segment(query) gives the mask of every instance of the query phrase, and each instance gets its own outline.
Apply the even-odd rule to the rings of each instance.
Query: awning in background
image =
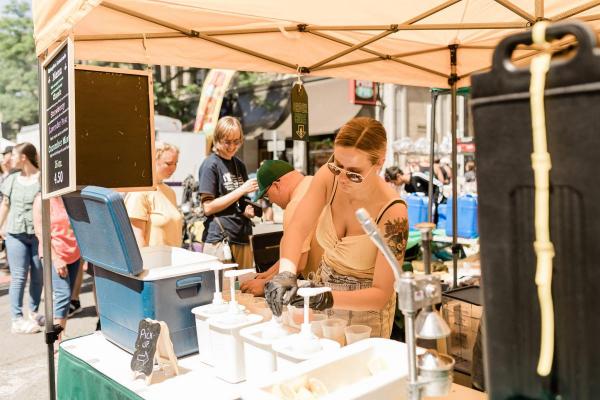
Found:
[[[330,76],[349,79],[362,79],[428,87],[448,87],[448,78],[454,73],[451,64],[452,55],[456,54],[456,74],[459,86],[468,86],[471,73],[490,67],[492,50],[500,39],[510,34],[528,29],[537,20],[559,21],[573,17],[590,23],[597,30],[600,26],[600,1],[584,0],[399,0],[356,1],[340,0],[306,0],[301,2],[286,0],[111,0],[33,0],[34,29],[37,51],[40,55],[70,33],[74,36],[76,59],[94,60],[293,73],[300,67],[314,76]],[[515,52],[516,57],[531,57],[536,51],[529,48]],[[563,47],[573,43],[568,38],[556,46]]]

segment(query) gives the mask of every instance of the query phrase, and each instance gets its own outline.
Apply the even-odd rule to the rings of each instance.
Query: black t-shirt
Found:
[[[199,192],[203,199],[217,198],[227,194],[241,186],[248,178],[246,167],[237,156],[228,161],[213,153],[206,158],[199,169]],[[242,244],[248,244],[252,228],[250,220],[243,215],[243,211],[237,202],[216,214],[229,238],[231,243]],[[224,239],[221,229],[212,215],[207,217],[202,240],[206,243],[216,243]]]
[[[404,188],[407,193],[423,193],[428,194],[429,186],[429,174],[421,172],[416,172],[411,174],[410,182],[405,185]],[[440,194],[442,191],[441,183],[436,179],[434,178],[433,192],[433,196],[437,204],[440,200]]]

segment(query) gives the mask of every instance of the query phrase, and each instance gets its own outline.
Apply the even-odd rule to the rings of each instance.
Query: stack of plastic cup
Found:
[[[365,339],[369,338],[371,333],[371,327],[364,325],[350,325],[345,328],[345,333],[346,343],[349,345],[355,342]]]
[[[347,321],[343,319],[337,318],[331,318],[323,321],[321,325],[322,329],[323,337],[329,339],[336,341],[343,347],[345,343],[345,329],[347,325]]]
[[[311,319],[311,328],[312,332],[318,337],[321,338],[325,337],[323,336],[322,327],[322,323],[327,319],[327,315],[324,313],[314,313]]]

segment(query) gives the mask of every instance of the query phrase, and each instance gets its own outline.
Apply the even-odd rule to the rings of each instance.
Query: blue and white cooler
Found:
[[[179,248],[163,246],[138,248],[121,195],[109,189],[89,185],[79,193],[63,197],[83,259],[94,265],[97,304],[103,333],[107,339],[129,352],[133,353],[139,321],[148,318],[167,322],[176,355],[180,357],[197,352],[198,348],[195,321],[191,309],[211,302],[215,286],[213,268],[220,263],[214,256],[192,252]]]

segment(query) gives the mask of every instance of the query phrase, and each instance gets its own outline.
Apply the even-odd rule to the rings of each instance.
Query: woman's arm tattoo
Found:
[[[398,261],[404,260],[403,259],[408,239],[408,222],[406,218],[398,218],[386,221],[384,225],[385,233],[384,235],[387,240],[387,244],[391,249]]]

